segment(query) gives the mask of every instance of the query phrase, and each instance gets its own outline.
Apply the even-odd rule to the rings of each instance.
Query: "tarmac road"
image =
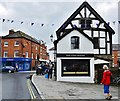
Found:
[[[30,95],[29,91],[27,87],[27,78],[25,77],[29,76],[29,73],[2,73],[2,99],[30,99]]]

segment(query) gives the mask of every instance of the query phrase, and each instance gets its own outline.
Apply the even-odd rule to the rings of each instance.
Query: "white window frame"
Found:
[[[14,46],[19,46],[19,41],[15,41],[14,44]]]
[[[28,52],[26,52],[26,58],[28,58]]]
[[[5,41],[4,43],[4,47],[8,47],[8,41]]]
[[[33,52],[31,58],[33,59]]]
[[[8,51],[4,51],[4,56],[2,57],[8,57]]]
[[[36,55],[36,60],[37,58],[37,53]]]
[[[19,54],[19,52],[20,51],[16,50],[14,52],[14,57],[20,57],[16,54]]]
[[[37,45],[36,47],[36,51],[38,49]]]

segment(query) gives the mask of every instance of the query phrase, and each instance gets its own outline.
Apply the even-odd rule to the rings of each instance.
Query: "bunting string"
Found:
[[[0,18],[0,21],[4,23],[5,22],[13,23],[17,22],[22,25],[23,24],[30,24],[30,26],[39,25],[42,27],[46,25],[52,26],[56,25],[53,23],[49,24],[39,23],[33,22],[29,22],[29,23],[25,21],[18,21],[11,19],[13,20],[8,19]]]
[[[3,18],[0,18],[0,21],[4,23],[5,22],[13,23],[18,22],[20,23],[18,24],[22,24],[20,25],[27,23],[25,24],[30,24],[30,26],[39,25],[42,27],[46,25],[52,26],[56,25],[53,23],[49,24],[39,23],[33,22],[29,22],[29,23],[25,21],[17,21],[13,19],[12,20]],[[112,22],[107,22],[108,26],[109,25],[112,23],[114,26],[116,23],[120,24],[120,21],[110,21]],[[96,26],[99,27],[99,24],[97,23],[96,22]]]

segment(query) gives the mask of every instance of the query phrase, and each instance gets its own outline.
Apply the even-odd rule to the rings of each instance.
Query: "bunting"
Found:
[[[18,22],[21,24],[28,24],[28,22],[22,21],[18,21],[11,19],[13,20],[2,18],[0,18],[1,21],[3,22],[7,22],[11,23]],[[36,22],[38,23],[33,22],[29,22],[30,26],[39,25],[42,27],[44,26],[47,25],[43,23],[40,23]],[[116,23],[120,24],[120,21],[110,21],[112,22],[107,22],[108,25],[112,24],[115,25]],[[54,26],[56,24],[53,23],[51,24],[47,24],[48,25],[50,26]],[[96,23],[96,26],[99,27],[99,23]],[[75,25],[72,27],[77,27]],[[64,25],[63,26],[64,28]]]
[[[46,24],[43,23],[41,23],[29,22],[30,23],[23,21],[18,21],[11,19],[13,20],[8,19],[0,18],[1,21],[3,22],[7,21],[6,22],[12,23],[17,22],[21,24],[30,24],[30,26],[39,25],[42,27]],[[51,23],[53,24],[48,24],[46,25],[53,26],[56,24]]]

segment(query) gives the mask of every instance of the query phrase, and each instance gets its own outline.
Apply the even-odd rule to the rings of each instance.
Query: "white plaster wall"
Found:
[[[95,76],[94,71],[94,58],[86,58],[88,57],[84,58],[67,58],[63,57],[65,58],[62,57],[61,58],[57,58],[57,81],[62,81],[75,82],[88,83],[94,83],[94,74]],[[61,73],[61,67],[62,69],[61,64],[61,59],[90,59],[90,76],[73,76],[75,77],[71,76],[67,76],[69,77],[63,76],[62,78]]]
[[[64,52],[71,53],[94,53],[93,44],[91,41],[79,32],[75,30],[73,31],[60,40],[57,45],[57,53],[66,53]],[[80,37],[80,43],[79,41],[80,45],[79,43],[80,46],[79,47],[81,48],[77,49],[71,49],[71,38],[72,36],[76,36]]]

